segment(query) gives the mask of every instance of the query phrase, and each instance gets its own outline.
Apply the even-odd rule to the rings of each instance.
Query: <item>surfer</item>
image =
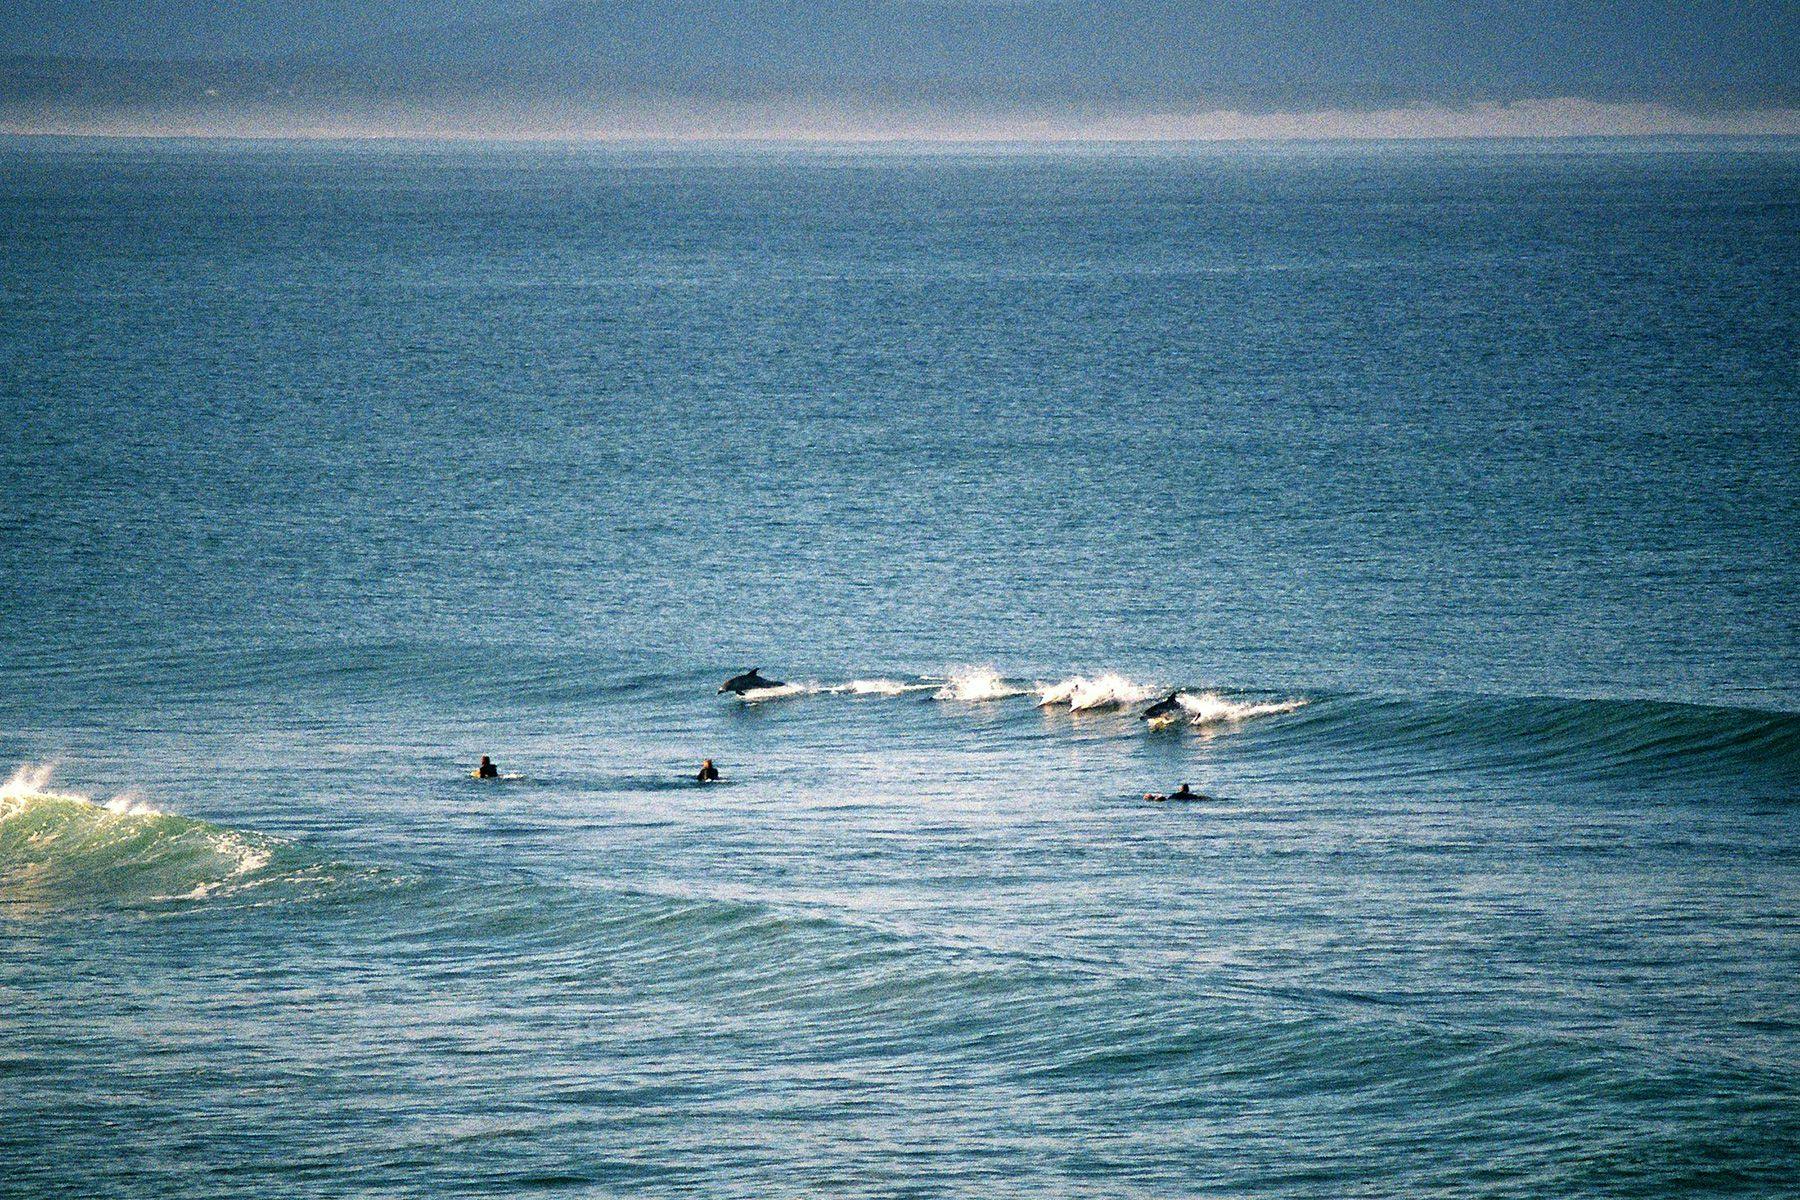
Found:
[[[713,761],[708,757],[703,763],[696,777],[698,783],[703,784],[718,782],[720,778],[720,774]]]
[[[752,667],[747,671],[729,679],[717,689],[720,694],[730,692],[741,696],[750,691],[778,688],[784,686],[780,681],[771,680],[761,676],[758,668]]]
[[[480,757],[480,762],[474,773],[474,777],[482,779],[496,779],[500,776],[497,767],[492,762],[489,756],[484,754]]]
[[[1143,799],[1153,802],[1180,801],[1197,801],[1211,799],[1206,795],[1193,792],[1188,783],[1183,782],[1175,792],[1166,794],[1146,793]]]

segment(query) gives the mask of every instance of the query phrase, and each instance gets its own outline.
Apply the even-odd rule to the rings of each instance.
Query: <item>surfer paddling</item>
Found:
[[[1187,801],[1200,801],[1213,799],[1211,797],[1191,791],[1190,784],[1183,782],[1175,792],[1165,794],[1157,793],[1145,793],[1144,800],[1152,802]]]

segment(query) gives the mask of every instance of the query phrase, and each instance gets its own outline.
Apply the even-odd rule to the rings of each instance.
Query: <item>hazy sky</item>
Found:
[[[544,6],[541,0],[521,0],[515,3],[469,3],[456,0],[9,0],[5,47],[13,52],[105,56],[156,57],[269,56],[329,44],[434,27],[458,20],[502,17]]]
[[[1327,0],[1317,3],[1180,0],[1066,3],[1062,7],[1116,12],[1135,7],[1157,14],[1158,25],[1193,29],[1222,64],[1231,65],[1235,43],[1266,58],[1268,45],[1289,46],[1296,61],[1311,55],[1341,58],[1364,50],[1431,62],[1453,56],[1474,70],[1577,51],[1597,57],[1593,73],[1615,87],[1637,70],[1649,81],[1669,75],[1684,59],[1727,63],[1744,98],[1792,100],[1800,51],[1800,4],[1790,0],[1498,0],[1480,4],[1461,0]],[[590,4],[519,0],[11,0],[4,42],[12,52],[143,57],[270,57],[308,49],[388,39],[463,21],[509,36],[510,20],[542,10],[622,13],[641,26],[645,12],[692,10],[753,11],[774,6],[751,0],[725,6],[711,0],[664,4],[643,0],[594,0]],[[823,26],[871,9],[958,9],[979,11],[1047,5],[1044,0],[776,0],[783,9],[815,12]],[[997,54],[1015,50],[1001,42]]]

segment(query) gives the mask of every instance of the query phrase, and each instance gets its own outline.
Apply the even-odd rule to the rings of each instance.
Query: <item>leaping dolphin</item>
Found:
[[[1141,720],[1152,721],[1173,717],[1184,711],[1180,701],[1183,691],[1177,688],[1163,699],[1148,707],[1141,715]]]
[[[785,685],[780,681],[771,680],[761,676],[758,668],[753,667],[747,671],[729,679],[719,687],[718,691],[720,695],[728,692],[741,696],[750,691],[777,688]]]

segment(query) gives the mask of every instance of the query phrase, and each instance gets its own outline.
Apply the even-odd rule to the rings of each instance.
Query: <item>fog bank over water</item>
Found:
[[[1098,112],[1076,110],[972,113],[886,112],[859,105],[697,103],[685,100],[635,101],[604,110],[562,105],[518,110],[477,104],[435,111],[398,106],[292,112],[276,106],[193,108],[145,113],[16,116],[0,122],[0,133],[81,136],[238,138],[398,138],[457,141],[732,142],[816,143],[1041,144],[1476,138],[1712,137],[1800,136],[1800,110],[1788,108],[1698,113],[1661,104],[1601,103],[1572,97],[1501,104],[1417,105],[1360,111],[1342,108],[1253,113],[1231,109]]]
[[[784,0],[744,7],[719,1],[395,6],[377,3],[355,11],[318,0],[308,5],[236,8],[229,17],[179,1],[107,16],[116,5],[27,4],[0,58],[0,128],[9,132],[155,135],[1012,141],[1679,134],[1779,134],[1800,132],[1800,16],[1791,5],[1524,4],[1486,13],[1436,5],[1098,4],[1067,0],[982,3],[945,0]]]

